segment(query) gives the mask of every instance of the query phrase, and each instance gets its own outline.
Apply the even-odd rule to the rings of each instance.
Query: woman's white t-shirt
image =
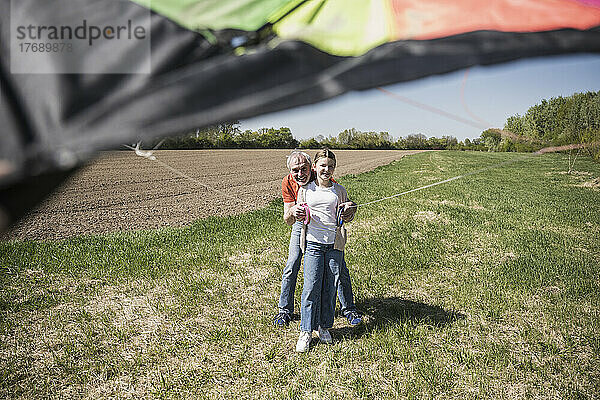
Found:
[[[324,244],[332,244],[335,242],[336,228],[336,215],[338,203],[338,198],[333,185],[329,187],[320,187],[314,181],[305,186],[306,191],[305,196],[305,200],[310,210],[310,222],[307,227],[307,240]]]

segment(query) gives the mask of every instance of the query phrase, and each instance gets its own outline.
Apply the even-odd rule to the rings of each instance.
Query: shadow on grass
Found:
[[[403,324],[407,323],[413,325],[424,325],[440,328],[453,323],[458,320],[465,318],[465,315],[454,311],[447,311],[440,307],[404,299],[397,297],[391,297],[389,298],[373,298],[357,303],[357,308],[363,312],[365,317],[363,323],[356,327],[345,327],[331,330],[338,335],[348,338],[356,338],[361,336],[375,328],[379,328],[391,325]]]

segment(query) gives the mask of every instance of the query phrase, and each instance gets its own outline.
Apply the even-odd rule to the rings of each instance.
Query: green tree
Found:
[[[317,149],[323,147],[315,138],[311,138],[303,141],[300,141],[300,146],[301,148],[310,149]]]
[[[426,149],[427,147],[427,137],[423,134],[410,134],[405,138],[404,143],[406,149]]]
[[[237,147],[242,148],[256,148],[257,146],[256,139],[257,133],[250,130],[245,130],[244,132],[240,132],[234,137]]]
[[[488,129],[483,131],[481,135],[481,141],[489,151],[500,151],[501,134],[497,130],[493,129]]]
[[[351,128],[343,131],[339,133],[337,142],[340,146],[344,146],[346,148],[351,148],[356,136],[361,133],[361,132],[355,129],[355,128]]]

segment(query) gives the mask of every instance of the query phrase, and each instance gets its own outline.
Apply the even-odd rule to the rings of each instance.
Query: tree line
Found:
[[[239,120],[229,123],[221,124],[182,135],[167,138],[162,141],[160,149],[186,149],[237,148],[247,149],[292,148],[316,149],[324,147],[335,149],[430,149],[441,150],[445,149],[454,150],[486,150],[480,139],[459,141],[454,136],[428,137],[423,134],[411,134],[406,137],[395,140],[388,132],[363,132],[353,128],[344,130],[337,135],[326,137],[321,135],[300,141],[294,138],[289,127],[273,128],[263,128],[256,131],[247,130],[243,131],[239,128]],[[158,144],[157,140],[152,146]]]
[[[317,149],[325,146],[334,149],[396,149],[411,150],[415,149],[497,151],[506,151],[527,152],[536,151],[544,147],[578,143],[592,143],[600,141],[600,92],[577,93],[571,96],[546,99],[528,109],[524,115],[517,114],[508,118],[503,128],[504,133],[497,129],[484,130],[478,138],[459,141],[455,136],[428,137],[420,132],[396,139],[387,132],[365,132],[352,128],[343,131],[336,135],[325,137],[321,135],[300,141],[294,138],[290,128],[263,128],[256,131],[248,130],[242,131],[238,121],[216,125],[179,136],[167,138],[161,144],[160,149],[199,149],[222,148],[262,149],[273,148],[296,148]],[[599,145],[585,149],[598,159],[600,155]]]
[[[203,129],[199,129],[194,132],[172,137],[166,138],[159,147],[162,149],[200,149],[223,148],[261,149],[276,148],[295,148],[299,146],[299,142],[293,137],[290,129],[286,127],[277,129],[273,128],[263,128],[256,131],[247,130],[241,131],[239,121],[234,121],[213,126]]]

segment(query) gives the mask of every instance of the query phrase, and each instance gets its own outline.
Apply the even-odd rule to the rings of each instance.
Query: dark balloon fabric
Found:
[[[317,102],[354,90],[361,90],[448,72],[475,65],[489,65],[529,57],[600,51],[600,30],[597,26],[582,30],[569,28],[530,32],[510,32],[485,29],[426,40],[397,40],[381,44],[358,56],[342,56],[330,54],[304,41],[280,39],[268,23],[255,32],[230,29],[193,31],[136,3],[128,3],[125,13],[131,20],[149,15],[151,70],[147,73],[101,73],[103,66],[108,72],[123,55],[137,51],[135,42],[122,41],[118,54],[113,58],[108,51],[90,52],[85,62],[97,69],[93,73],[11,73],[10,22],[11,10],[43,14],[48,9],[34,6],[40,1],[22,0],[11,3],[20,10],[11,9],[10,0],[0,0],[0,121],[2,128],[0,139],[0,212],[9,222],[18,219],[74,170],[100,150],[113,148],[140,140],[184,133],[210,125]],[[78,0],[108,23],[123,16],[123,9],[115,16],[101,6],[102,2]],[[245,46],[235,48],[237,42]]]

